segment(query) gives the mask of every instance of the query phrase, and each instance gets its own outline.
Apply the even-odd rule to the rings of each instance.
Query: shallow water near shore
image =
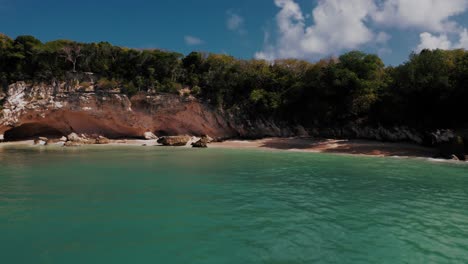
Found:
[[[108,147],[55,148],[6,146],[0,148],[0,258],[3,263],[316,263],[468,263],[468,164],[435,162],[419,159],[405,159],[259,150],[205,149],[124,146]]]

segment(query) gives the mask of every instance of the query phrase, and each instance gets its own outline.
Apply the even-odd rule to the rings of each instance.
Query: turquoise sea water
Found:
[[[214,149],[203,150],[154,147],[88,147],[84,148],[2,147],[0,153],[0,263],[322,263],[468,263],[468,164],[439,162],[411,159],[383,158],[304,153]]]

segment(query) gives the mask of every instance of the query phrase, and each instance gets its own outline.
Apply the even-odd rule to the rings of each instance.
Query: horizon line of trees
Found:
[[[424,50],[418,54],[412,53],[407,61],[396,67],[386,66],[378,56],[357,51],[352,51],[335,58],[324,59],[314,63],[295,59],[285,59],[272,62],[261,60],[242,60],[227,55],[193,52],[185,56],[181,53],[158,50],[139,50],[114,46],[107,42],[91,43],[79,43],[67,40],[59,40],[43,43],[32,36],[19,36],[14,40],[0,33],[0,80],[3,86],[19,81],[45,82],[65,81],[69,72],[92,72],[101,78],[101,82],[120,87],[123,92],[131,96],[140,91],[176,92],[188,86],[194,96],[206,100],[215,107],[243,112],[254,117],[269,118],[309,125],[341,125],[351,123],[365,124],[404,125],[417,128],[465,128],[468,124],[467,110],[468,94],[468,52],[464,50]]]

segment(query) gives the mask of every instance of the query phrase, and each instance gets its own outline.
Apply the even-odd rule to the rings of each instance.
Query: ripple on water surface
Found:
[[[75,149],[18,148],[5,147],[0,150],[0,256],[5,263],[137,263],[148,262],[177,263],[468,263],[468,164],[439,163],[422,160],[347,156],[304,153],[213,149],[205,150],[180,149],[157,147],[124,147],[108,148],[90,147]]]

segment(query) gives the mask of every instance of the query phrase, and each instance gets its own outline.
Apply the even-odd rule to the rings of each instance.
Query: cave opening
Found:
[[[157,130],[156,132],[155,130],[155,135],[159,137],[168,136],[171,134],[167,131],[165,130]]]
[[[5,131],[4,136],[4,141],[11,141],[26,140],[33,139],[40,136],[53,138],[54,137],[60,137],[64,134],[59,130],[51,126],[46,124],[36,123],[27,123],[10,129],[10,130]]]

